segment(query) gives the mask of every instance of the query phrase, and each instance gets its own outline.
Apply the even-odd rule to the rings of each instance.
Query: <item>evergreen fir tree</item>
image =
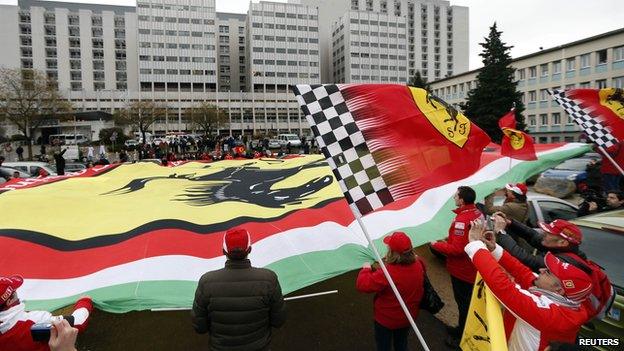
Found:
[[[422,88],[428,91],[430,91],[430,86],[427,81],[427,80],[422,77],[420,72],[421,71],[417,70],[414,76],[410,79],[409,86],[417,87],[418,88]]]
[[[500,142],[502,138],[502,132],[498,125],[498,120],[507,113],[515,105],[515,115],[517,122],[517,129],[524,131],[525,127],[524,118],[522,114],[524,110],[524,105],[521,100],[522,93],[516,90],[515,70],[511,65],[511,57],[509,51],[513,46],[507,46],[501,39],[501,31],[497,30],[496,22],[490,29],[489,37],[485,38],[485,43],[479,43],[484,48],[480,55],[483,59],[483,67],[477,76],[477,86],[469,91],[466,103],[461,106],[465,115],[482,129],[496,142]]]

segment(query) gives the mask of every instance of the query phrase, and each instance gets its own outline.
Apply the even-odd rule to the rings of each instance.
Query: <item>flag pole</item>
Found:
[[[598,148],[602,153],[603,155],[607,157],[610,162],[617,168],[620,173],[624,176],[624,170],[622,169],[602,146],[598,146]],[[624,151],[620,150],[619,152],[624,152]]]
[[[410,324],[412,328],[415,332],[422,346],[425,351],[430,351],[424,339],[411,315],[394,282],[389,274],[385,265],[365,226],[359,214],[354,213],[358,223],[364,234],[376,257],[385,276],[389,283],[391,288],[394,293]]]

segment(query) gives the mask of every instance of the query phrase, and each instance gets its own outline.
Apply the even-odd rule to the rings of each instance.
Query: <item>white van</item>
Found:
[[[281,146],[285,146],[285,147],[289,145],[293,147],[300,147],[301,145],[301,141],[297,135],[295,134],[279,134],[277,138]]]
[[[87,138],[81,134],[54,134],[49,136],[50,144],[55,145],[76,145],[88,142]]]

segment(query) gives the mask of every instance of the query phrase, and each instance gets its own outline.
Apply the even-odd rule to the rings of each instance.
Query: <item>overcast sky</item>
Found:
[[[512,57],[518,57],[538,51],[541,46],[545,49],[624,27],[624,0],[507,0],[503,1],[487,0],[450,0],[451,5],[469,6],[470,69],[482,67],[480,56],[481,46],[478,45],[489,32],[489,28],[496,20],[499,30],[503,31],[502,39],[509,45],[513,45]],[[218,12],[247,13],[249,0],[216,0],[216,8]],[[127,5],[135,5],[135,0],[79,0],[74,2]],[[0,4],[16,4],[17,0],[0,0]],[[286,0],[275,0],[279,2],[286,2]]]

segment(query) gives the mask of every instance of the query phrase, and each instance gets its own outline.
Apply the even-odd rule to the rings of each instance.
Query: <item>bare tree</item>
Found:
[[[165,116],[167,108],[165,105],[146,100],[147,101],[136,101],[132,102],[124,109],[117,111],[114,116],[115,122],[122,125],[128,125],[132,127],[132,129],[137,130],[141,133],[142,139],[142,143],[146,144],[146,133],[148,130],[156,121]]]
[[[43,122],[53,119],[65,120],[70,118],[72,111],[72,105],[59,93],[55,82],[49,79],[39,71],[27,69],[4,69],[0,70],[0,120],[6,120],[10,123],[15,125],[28,141],[28,158],[32,160],[32,141],[34,131],[41,126]]]
[[[190,108],[185,111],[185,117],[193,126],[193,127],[201,130],[205,136],[212,136],[213,132],[215,132],[226,127],[230,121],[224,110],[220,110],[215,106],[206,102],[203,102],[197,106]]]

